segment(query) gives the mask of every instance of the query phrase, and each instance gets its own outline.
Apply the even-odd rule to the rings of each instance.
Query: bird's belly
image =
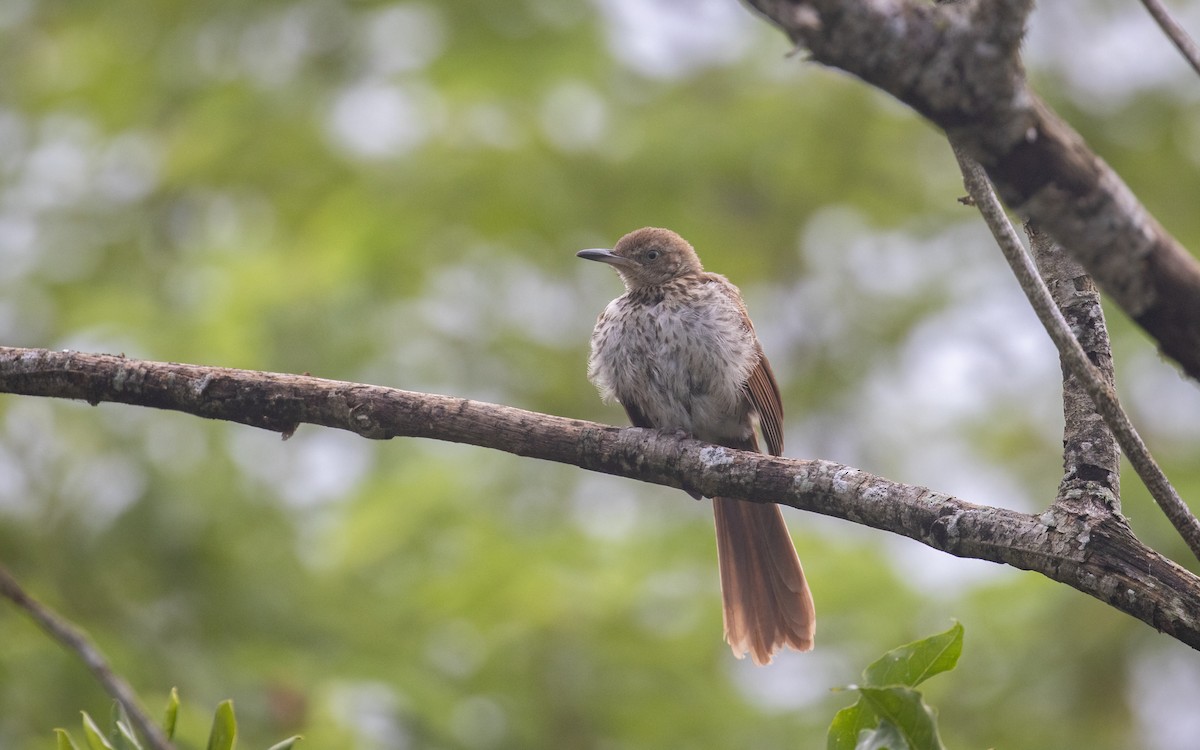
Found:
[[[665,311],[657,308],[648,314],[624,317],[618,335],[603,336],[604,343],[593,352],[592,378],[601,388],[602,394],[640,413],[650,425],[661,429],[682,430],[700,439],[712,442],[747,439],[751,432],[750,407],[743,388],[755,350],[751,340],[725,335],[708,320],[692,311]]]

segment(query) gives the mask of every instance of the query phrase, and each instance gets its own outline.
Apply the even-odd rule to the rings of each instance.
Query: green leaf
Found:
[[[233,750],[236,743],[237,730],[232,701],[227,699],[219,705],[215,713],[212,727],[207,745],[207,750]]]
[[[84,734],[90,750],[114,750],[112,746],[105,738],[103,733],[87,712],[82,712],[82,721]]]
[[[141,750],[140,745],[129,726],[128,717],[121,702],[113,700],[110,718],[111,729],[108,734],[108,740],[115,750]]]
[[[78,746],[74,743],[72,738],[66,730],[61,728],[56,728],[55,731],[57,738],[57,750],[79,750]]]
[[[110,741],[116,750],[142,750],[141,746],[130,726],[124,720],[115,720],[113,729],[110,733]]]
[[[123,716],[122,706],[119,701],[113,700],[111,704],[109,722],[110,728],[107,734],[109,743],[119,750],[125,750],[121,744],[118,735],[117,725]]]
[[[945,632],[895,648],[867,667],[863,674],[865,685],[872,687],[884,687],[898,685],[914,687],[935,674],[953,669],[956,665],[962,649],[963,626],[957,622]]]
[[[924,702],[919,691],[906,687],[889,687],[885,688],[861,687],[859,692],[883,722],[892,722],[906,743],[903,750],[945,750],[938,734],[935,713]]]
[[[875,714],[861,697],[856,703],[837,712],[830,726],[827,738],[827,750],[855,750],[858,745],[858,739],[861,732],[874,728],[878,720]]]
[[[897,726],[889,721],[880,721],[878,728],[864,730],[860,736],[855,750],[910,750],[910,746]]]
[[[177,688],[172,687],[165,712],[165,716],[163,726],[167,739],[173,739],[176,728],[178,713],[180,706],[180,701]]]
[[[272,746],[268,750],[291,750],[296,743],[303,739],[300,735],[296,735],[278,743]]]

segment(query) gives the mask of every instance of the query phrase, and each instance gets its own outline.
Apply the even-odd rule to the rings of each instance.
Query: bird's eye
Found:
[[[646,253],[647,260],[652,261],[656,260],[660,254],[658,250],[651,250]]]

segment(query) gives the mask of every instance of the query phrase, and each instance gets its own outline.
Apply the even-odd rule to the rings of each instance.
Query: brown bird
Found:
[[[782,406],[778,387],[737,288],[723,276],[705,272],[693,247],[667,228],[643,228],[625,235],[614,248],[581,250],[577,256],[610,264],[622,279],[627,292],[610,303],[599,317],[591,339],[588,377],[605,400],[621,403],[634,426],[684,432],[700,440],[740,450],[759,450],[754,428],[758,424],[771,455],[782,454]],[[756,665],[767,664],[782,645],[806,652],[814,647],[815,613],[811,594],[779,506],[714,497],[714,505],[725,636],[738,659],[749,652]]]

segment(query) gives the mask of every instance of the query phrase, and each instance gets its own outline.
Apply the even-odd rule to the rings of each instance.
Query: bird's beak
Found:
[[[582,250],[577,253],[577,257],[607,263],[619,267],[632,265],[633,261],[628,258],[614,254],[610,249],[588,249]]]

